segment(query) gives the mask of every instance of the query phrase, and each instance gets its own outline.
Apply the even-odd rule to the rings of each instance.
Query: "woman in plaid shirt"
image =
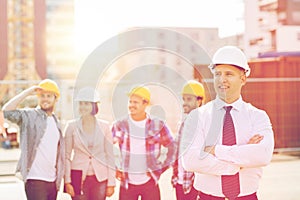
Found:
[[[170,132],[165,123],[161,120],[151,118],[145,111],[150,101],[150,90],[146,87],[136,87],[130,91],[128,105],[129,115],[115,122],[112,130],[114,139],[114,143],[117,143],[120,149],[120,158],[117,164],[117,178],[121,181],[119,197],[120,200],[137,200],[140,195],[142,200],[160,200],[160,190],[158,184],[159,177],[170,165],[174,158],[175,144]],[[165,159],[161,162],[162,147],[165,147],[168,151]]]

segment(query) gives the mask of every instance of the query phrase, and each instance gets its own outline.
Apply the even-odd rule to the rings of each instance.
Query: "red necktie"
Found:
[[[234,174],[236,175],[223,175],[221,176],[222,184],[222,191],[225,196],[231,200],[233,200],[238,196],[240,192],[239,177],[239,173]],[[226,111],[224,118],[223,133],[223,137],[222,144],[225,145],[231,146],[236,144],[236,139],[235,130],[232,118],[230,112],[232,108],[232,106],[226,106],[228,107],[224,107]]]

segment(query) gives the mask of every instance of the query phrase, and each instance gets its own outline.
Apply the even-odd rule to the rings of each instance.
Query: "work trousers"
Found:
[[[83,184],[83,193],[87,200],[105,200],[106,198],[106,192],[107,184],[107,180],[99,182],[96,177],[95,175],[91,176],[86,176],[86,177]]]
[[[129,184],[128,189],[124,188],[125,187],[120,186],[119,200],[138,200],[139,196],[141,196],[141,200],[160,200],[160,190],[158,184],[156,184],[154,180],[151,178],[149,181],[144,184],[139,185]]]
[[[198,192],[194,187],[192,187],[189,193],[185,194],[183,190],[182,184],[176,184],[175,188],[176,192],[176,196],[177,200],[197,200]]]
[[[27,198],[27,200],[56,200],[57,196],[57,191],[55,182],[48,182],[46,181],[29,179],[29,180],[26,181],[25,186],[25,190]]]

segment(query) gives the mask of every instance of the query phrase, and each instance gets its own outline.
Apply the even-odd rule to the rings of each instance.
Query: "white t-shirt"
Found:
[[[146,174],[147,168],[146,148],[145,129],[146,119],[141,121],[134,121],[134,120],[130,118],[129,124],[130,136],[129,141],[130,139],[130,151],[129,172],[129,183],[138,185],[146,183],[151,178]]]
[[[59,132],[55,121],[53,117],[54,116],[48,116],[47,119],[47,126],[46,131],[40,142],[39,146],[36,150],[36,155],[31,168],[28,174],[27,180],[28,179],[41,180],[51,182],[55,181],[56,177],[56,168],[57,150],[59,139]]]
[[[184,170],[182,162],[182,158],[180,158],[182,157],[178,158],[178,181],[176,181],[180,184],[184,184],[183,183]]]

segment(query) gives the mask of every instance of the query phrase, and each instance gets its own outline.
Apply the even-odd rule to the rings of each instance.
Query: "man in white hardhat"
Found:
[[[243,69],[247,78],[250,74],[250,70],[251,71],[250,67],[249,67],[247,59],[244,53],[238,48],[234,46],[226,46],[217,50],[213,57],[212,62],[209,66],[209,68],[213,71],[216,65],[224,64],[228,64]]]
[[[199,192],[200,200],[217,199],[250,199],[258,199],[256,194],[262,173],[262,167],[270,163],[274,147],[274,139],[273,132],[270,120],[266,112],[255,107],[248,103],[244,102],[241,96],[241,89],[246,83],[247,77],[250,73],[250,69],[245,55],[239,48],[232,46],[224,46],[214,54],[210,68],[214,77],[214,88],[217,95],[215,99],[201,107],[192,111],[185,121],[185,126],[183,132],[185,136],[184,141],[182,141],[184,149],[181,149],[183,154],[183,165],[186,170],[196,172],[194,186]]]

